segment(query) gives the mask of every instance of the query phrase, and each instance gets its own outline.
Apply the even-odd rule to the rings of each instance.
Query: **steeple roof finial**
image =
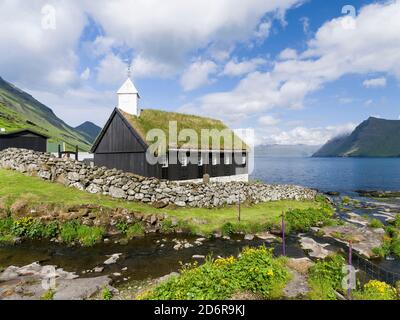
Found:
[[[129,62],[127,69],[127,77],[130,78],[131,78],[131,65]]]

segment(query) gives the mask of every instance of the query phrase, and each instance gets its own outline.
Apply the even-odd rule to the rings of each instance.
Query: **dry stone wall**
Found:
[[[66,158],[58,158],[46,153],[42,153],[24,149],[9,148],[0,152],[0,168],[15,170],[26,174],[38,176],[44,180],[61,183],[66,186],[71,187],[91,193],[108,195],[115,198],[152,204],[156,207],[163,207],[169,205],[175,205],[179,207],[198,207],[213,208],[237,203],[240,197],[240,201],[255,204],[262,202],[287,199],[300,200],[313,200],[318,192],[298,186],[288,185],[270,185],[258,183],[237,182],[221,183],[189,183],[181,184],[174,182],[144,177],[110,168],[91,166],[85,163]]]

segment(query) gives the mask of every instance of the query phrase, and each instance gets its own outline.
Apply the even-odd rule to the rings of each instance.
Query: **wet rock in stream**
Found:
[[[330,237],[341,243],[348,244],[351,239],[353,249],[360,254],[368,259],[374,256],[373,252],[373,248],[380,247],[383,243],[384,230],[382,228],[374,229],[365,226],[363,227],[358,226],[351,223],[345,223],[344,225],[336,226],[329,226],[322,228],[322,230],[326,237]]]
[[[313,239],[308,237],[299,236],[300,238],[300,244],[303,250],[309,250],[309,256],[312,257],[320,259],[324,259],[332,252],[324,248],[330,244],[321,244],[317,242]]]
[[[115,264],[122,254],[123,253],[115,253],[117,254],[112,254],[112,255],[108,257],[110,258],[105,261],[104,262],[105,265]]]
[[[21,267],[11,266],[4,270],[0,275],[0,299],[5,300],[39,300],[51,290],[53,300],[77,300],[88,299],[105,287],[110,285],[111,280],[108,276],[104,276],[89,278],[80,278],[74,273],[64,271],[62,268],[57,268],[54,266],[41,266],[37,262]]]

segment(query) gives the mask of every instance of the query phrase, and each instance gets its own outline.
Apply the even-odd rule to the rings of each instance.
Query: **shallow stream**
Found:
[[[54,265],[70,272],[75,272],[82,277],[89,277],[107,274],[114,278],[117,283],[132,281],[138,281],[157,278],[178,270],[182,264],[196,261],[200,263],[205,260],[201,258],[196,258],[192,256],[237,256],[242,249],[247,246],[258,246],[263,244],[274,249],[274,253],[278,256],[282,254],[282,245],[279,241],[267,242],[255,237],[253,241],[245,240],[243,235],[232,236],[229,240],[220,238],[216,239],[207,239],[202,241],[202,245],[195,245],[196,237],[182,234],[172,235],[149,234],[143,237],[134,239],[123,245],[118,243],[112,239],[107,243],[102,243],[89,248],[76,246],[70,247],[61,244],[45,241],[26,241],[17,245],[0,245],[0,267],[4,268],[12,265],[17,266],[23,266],[36,261],[43,265]],[[348,219],[347,213],[351,212],[361,215],[368,215],[384,221],[400,211],[400,204],[398,200],[380,201],[364,198],[357,198],[358,204],[338,205],[338,212],[341,219]],[[286,241],[286,256],[294,258],[299,258],[308,256],[300,246],[298,236],[290,236]],[[346,246],[331,239],[318,238],[308,235],[320,243],[329,243],[326,249],[334,251],[347,251]],[[400,272],[400,262],[396,260],[383,260],[373,262],[391,272]],[[175,240],[186,241],[194,246],[178,250],[174,250]],[[103,265],[109,256],[118,253],[122,254],[115,264]],[[96,267],[105,267],[101,274],[91,271]],[[332,200],[337,204],[341,203],[341,197],[333,197]]]

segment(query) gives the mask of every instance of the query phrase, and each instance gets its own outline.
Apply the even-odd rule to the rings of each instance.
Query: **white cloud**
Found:
[[[259,40],[263,40],[267,38],[269,36],[271,25],[272,25],[270,21],[266,21],[266,22],[261,23],[258,27],[255,33],[255,37],[259,39]]]
[[[117,105],[117,97],[115,92],[111,91],[99,91],[89,87],[82,87],[77,89],[68,89],[62,93],[52,93],[45,91],[28,91],[32,96],[49,107],[51,107],[55,114],[67,123],[75,127],[84,121],[89,120],[101,126],[103,126],[114,107]]]
[[[334,137],[342,134],[351,132],[357,126],[352,123],[348,123],[343,125],[333,126],[319,127],[309,128],[302,126],[296,127],[287,131],[270,132],[262,137],[262,129],[261,132],[262,139],[258,143],[290,144],[298,144],[317,145],[321,145],[325,143],[329,140]]]
[[[189,91],[193,90],[210,83],[211,81],[209,76],[216,73],[217,69],[217,65],[212,61],[208,60],[204,61],[199,60],[192,63],[184,72],[181,77],[180,82],[184,90],[185,91]]]
[[[122,45],[116,41],[116,39],[104,36],[98,36],[94,41],[86,43],[86,44],[88,48],[88,53],[92,55],[99,56],[107,55],[108,54],[112,53],[112,48],[118,46]]]
[[[176,74],[178,71],[169,64],[163,63],[153,59],[146,58],[141,55],[137,55],[132,62],[132,73],[133,77],[142,77],[163,78],[167,78],[172,76]]]
[[[132,1],[128,0],[70,1],[58,1],[53,4],[55,15],[56,29],[43,29],[41,22],[43,18],[42,8],[48,4],[48,0],[39,0],[28,3],[22,0],[0,1],[0,19],[4,27],[0,31],[0,68],[2,76],[20,85],[28,85],[33,89],[56,87],[66,87],[79,85],[80,76],[77,72],[79,63],[75,52],[89,15],[103,33],[91,43],[87,42],[81,47],[94,57],[111,55],[113,49],[123,46],[134,50],[139,76],[158,75],[164,77],[172,73],[171,68],[180,72],[185,64],[187,55],[200,48],[221,48],[214,54],[226,60],[235,43],[252,38],[257,29],[261,37],[266,35],[268,23],[259,21],[269,13],[273,19],[274,14],[283,13],[303,0],[252,0],[248,1],[232,0],[217,0],[209,3],[199,0],[188,1],[172,0],[167,1],[149,0]]]
[[[258,67],[265,65],[268,62],[264,59],[260,58],[253,58],[255,59],[245,60],[239,62],[235,59],[231,60],[226,64],[224,69],[222,73],[223,75],[234,76],[240,76],[254,71],[258,69]]]
[[[80,77],[81,79],[86,81],[87,80],[91,77],[90,76],[91,73],[89,68],[87,68],[81,73]]]
[[[308,17],[302,17],[300,20],[300,21],[302,24],[304,33],[307,34],[309,33],[310,29],[310,21]]]
[[[385,87],[387,82],[385,77],[382,77],[378,78],[368,79],[363,82],[363,85],[367,88]]]
[[[255,30],[260,35],[266,35],[268,25],[265,21],[259,25],[261,19],[268,13],[281,15],[288,9],[304,1],[302,0],[251,0],[247,1],[237,0],[217,0],[210,2],[199,0],[186,1],[176,0],[163,1],[155,0],[123,0],[117,1],[99,0],[95,2],[88,1],[86,9],[97,22],[99,22],[108,36],[126,44],[139,54],[148,58],[175,65],[181,65],[184,55],[200,48],[206,48],[211,44],[219,43],[229,45],[239,41],[245,41],[254,36]]]
[[[347,97],[343,97],[339,99],[339,102],[342,104],[348,104],[353,103],[355,99],[353,98]]]
[[[273,117],[273,116],[266,115],[261,117],[260,117],[258,121],[261,125],[268,126],[273,126],[279,123],[280,121],[280,120]]]
[[[366,100],[364,104],[367,106],[371,106],[373,104],[373,100],[372,99],[368,99],[367,102]]]
[[[114,85],[117,84],[121,84],[126,79],[127,75],[127,64],[120,59],[120,58],[113,54],[109,54],[103,58],[101,61],[98,68],[97,73],[97,82],[104,84],[110,84]]]
[[[76,67],[78,63],[78,58],[74,52],[74,48],[80,36],[86,21],[86,17],[83,11],[73,1],[61,1],[54,5],[55,21],[55,29],[48,29],[42,28],[42,21],[45,17],[42,12],[42,8],[49,3],[45,0],[29,1],[17,0],[13,1],[0,1],[0,20],[2,24],[0,31],[0,69],[3,77],[22,86],[29,85],[30,89],[44,87],[50,90],[61,90],[65,86],[73,86],[79,82],[79,76],[76,72]]]
[[[205,114],[217,114],[221,117],[234,113],[236,117],[240,117],[278,107],[295,108],[301,108],[307,95],[323,87],[326,83],[334,81],[347,74],[369,74],[373,72],[379,72],[395,75],[400,81],[400,18],[400,0],[391,2],[367,5],[361,9],[359,15],[355,18],[356,24],[355,29],[346,29],[346,24],[342,23],[346,17],[336,18],[324,24],[316,33],[314,38],[309,41],[307,49],[295,59],[280,61],[276,61],[271,71],[265,72],[253,72],[249,74],[231,91],[217,92],[200,97],[190,105],[181,107],[194,109]]]
[[[232,45],[229,46],[223,45],[220,47],[217,45],[212,45],[208,50],[211,58],[216,61],[218,62],[222,62],[228,60],[231,54],[234,49],[234,46]]]
[[[297,59],[297,51],[293,49],[289,48],[285,48],[279,55],[278,58],[281,60],[288,60]]]
[[[185,1],[177,0],[161,1],[157,0],[81,1],[54,1],[49,5],[54,7],[56,29],[42,29],[42,7],[49,4],[48,0],[27,1],[21,0],[13,1],[0,1],[0,19],[3,27],[0,31],[0,68],[2,77],[31,92],[40,92],[40,96],[52,96],[56,93],[61,99],[50,98],[49,106],[59,110],[61,105],[72,112],[76,100],[68,104],[65,100],[73,91],[90,92],[95,89],[87,87],[87,80],[93,80],[92,86],[99,84],[114,86],[123,81],[126,75],[126,66],[116,52],[133,53],[133,77],[168,77],[175,76],[183,70],[189,56],[201,49],[216,61],[226,61],[237,43],[241,41],[245,42],[255,37],[255,31],[260,36],[267,36],[268,25],[261,21],[266,18],[272,20],[303,0],[251,0],[247,1],[235,0],[217,0],[207,3],[201,0]],[[100,59],[100,64],[82,72],[78,54],[78,49],[94,60]],[[89,21],[88,16],[101,35],[93,40],[84,40],[83,32]],[[210,81],[209,77],[193,76],[189,78],[187,89],[197,87]],[[78,112],[73,115],[81,118],[82,113]],[[90,104],[90,101],[82,101],[81,105]],[[81,99],[90,99],[84,94]]]
[[[97,69],[97,80],[99,83],[112,85],[113,87],[120,85],[126,79],[127,75],[128,62],[123,60],[118,56],[112,53],[109,53],[101,60]],[[161,78],[166,78],[175,75],[176,71],[170,66],[157,61],[145,58],[139,55],[132,60],[131,65],[131,74],[132,78],[144,78],[148,77]]]

